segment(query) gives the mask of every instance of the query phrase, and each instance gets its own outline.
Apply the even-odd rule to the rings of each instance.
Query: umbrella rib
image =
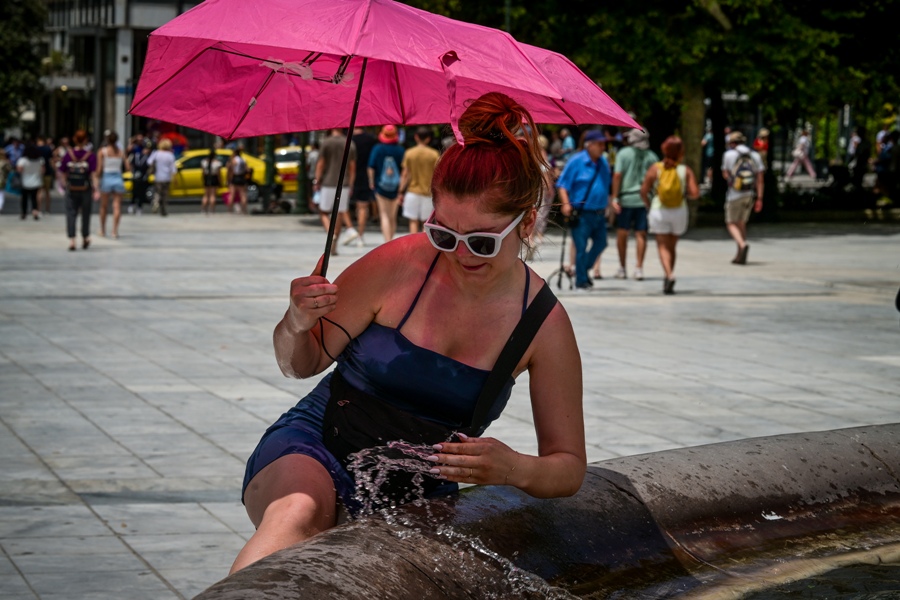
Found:
[[[577,125],[577,121],[574,118],[562,105],[558,100],[551,98],[554,103],[559,109],[561,111],[568,117],[573,125]]]
[[[237,122],[227,139],[232,140],[237,130],[246,118],[249,112],[255,105],[258,98],[264,91],[274,76],[275,72],[271,71],[250,102],[241,117]]]
[[[208,50],[219,52],[253,60],[258,60],[262,62],[268,61],[271,59],[264,59],[260,57],[243,52],[221,48],[208,48]],[[316,62],[324,53],[310,52],[304,60],[305,64],[310,66]],[[319,77],[313,77],[312,80],[321,82],[334,83],[334,77],[327,78]],[[296,73],[286,71],[280,71],[284,76],[299,77],[303,77]]]
[[[401,123],[405,125],[407,121],[406,122],[405,106],[402,89],[400,84],[398,71],[397,64],[393,61],[392,66],[394,74],[394,78],[400,105],[401,117]]]

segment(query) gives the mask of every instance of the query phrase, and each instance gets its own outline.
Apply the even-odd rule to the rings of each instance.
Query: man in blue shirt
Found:
[[[576,288],[584,290],[590,289],[594,284],[587,274],[607,246],[607,234],[605,213],[607,208],[611,175],[609,164],[603,155],[606,149],[606,139],[602,131],[592,130],[585,133],[583,150],[573,155],[567,162],[557,182],[562,214],[568,218],[574,212],[578,214],[578,222],[571,232],[576,251],[575,269],[576,273]]]

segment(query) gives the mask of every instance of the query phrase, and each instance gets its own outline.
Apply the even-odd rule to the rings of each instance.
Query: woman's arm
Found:
[[[410,259],[402,249],[411,245],[405,241],[383,245],[371,251],[350,266],[332,283],[320,275],[322,259],[318,264],[312,275],[291,281],[290,304],[283,318],[274,329],[273,340],[277,364],[286,376],[304,378],[323,372],[347,346],[351,338],[358,336],[375,318],[388,291],[397,286],[397,279],[405,269],[396,266],[406,264]],[[323,316],[340,325],[346,332],[326,321]],[[327,353],[322,349],[323,340]]]
[[[436,473],[449,481],[498,485],[512,485],[535,497],[545,498],[575,495],[582,484],[586,469],[586,456],[582,407],[582,377],[580,357],[571,324],[562,306],[557,305],[542,326],[531,346],[528,362],[532,407],[538,443],[538,456],[520,454],[494,438],[466,438],[459,442],[435,445],[436,455],[429,458],[436,464]]]
[[[561,305],[557,305],[536,339],[534,355],[529,364],[530,390],[533,415],[538,444],[538,457],[522,456],[507,482],[533,496],[543,498],[575,495],[582,484],[586,469],[586,455],[582,401],[583,397],[582,366],[573,330],[567,314]]]
[[[687,197],[691,200],[695,200],[699,198],[700,194],[699,187],[695,175],[690,167],[686,166],[687,192]]]
[[[642,183],[640,190],[640,195],[643,202],[648,209],[650,208],[650,199],[649,194],[655,180],[657,171],[657,165],[653,164],[648,170]]]

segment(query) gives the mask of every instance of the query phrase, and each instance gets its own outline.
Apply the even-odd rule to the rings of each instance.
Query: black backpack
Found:
[[[68,153],[70,160],[67,167],[67,181],[69,191],[75,191],[77,192],[89,190],[91,186],[90,175],[90,169],[88,159],[92,153],[88,151],[78,160],[70,149]]]

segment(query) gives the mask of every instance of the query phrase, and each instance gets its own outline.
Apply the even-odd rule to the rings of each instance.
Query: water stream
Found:
[[[358,483],[354,497],[361,505],[353,519],[381,518],[390,526],[393,535],[401,539],[430,536],[440,538],[458,555],[465,554],[472,559],[480,560],[498,567],[504,574],[509,589],[501,592],[483,591],[487,600],[499,600],[511,597],[532,598],[546,598],[552,600],[567,600],[578,598],[561,588],[552,586],[540,577],[518,567],[510,560],[492,550],[479,538],[456,530],[434,511],[430,503],[425,500],[425,478],[434,479],[429,472],[435,464],[424,459],[436,452],[431,445],[413,444],[403,441],[391,441],[387,446],[365,449],[351,456],[348,470]],[[411,484],[407,492],[398,498],[386,493],[391,477],[398,473],[405,474]],[[399,509],[407,502],[424,509],[427,528],[423,529],[421,520]],[[435,557],[435,572],[441,568],[439,561],[447,557]]]

